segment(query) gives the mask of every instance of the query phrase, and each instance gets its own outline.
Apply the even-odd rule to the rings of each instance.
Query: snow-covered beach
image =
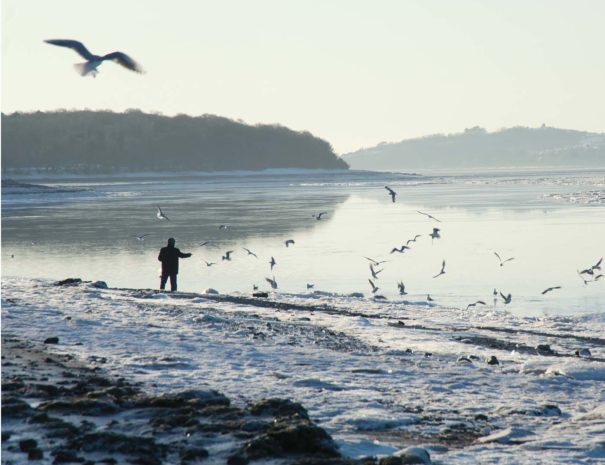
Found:
[[[424,446],[431,454],[434,463],[601,463],[605,458],[603,439],[605,432],[605,330],[604,315],[521,317],[490,309],[462,310],[394,300],[387,302],[349,296],[317,294],[273,294],[267,299],[256,299],[243,295],[165,294],[150,290],[98,288],[87,283],[71,286],[54,286],[52,281],[23,278],[3,278],[2,330],[36,342],[57,336],[60,342],[55,349],[144,385],[150,394],[186,389],[216,389],[242,405],[269,397],[289,398],[305,405],[311,418],[334,437],[343,455],[353,457],[388,455],[409,446]]]

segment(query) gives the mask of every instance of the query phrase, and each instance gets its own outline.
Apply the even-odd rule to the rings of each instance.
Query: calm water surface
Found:
[[[265,278],[275,276],[281,292],[306,293],[306,283],[314,283],[316,290],[342,293],[361,292],[370,297],[369,263],[364,256],[386,261],[376,283],[386,298],[424,301],[429,292],[437,304],[462,307],[479,299],[493,306],[493,289],[514,295],[508,311],[530,315],[605,311],[605,279],[585,285],[576,272],[595,264],[605,253],[605,171],[552,173],[492,173],[481,175],[428,175],[423,177],[384,173],[307,173],[197,176],[160,178],[41,180],[35,181],[54,188],[83,189],[76,192],[43,192],[2,189],[2,275],[53,278],[79,277],[90,280],[103,280],[113,287],[153,288],[159,286],[157,253],[169,237],[175,237],[180,250],[194,253],[192,258],[180,261],[179,291],[199,291],[212,287],[223,293],[252,291],[253,283],[269,291]],[[402,255],[389,252],[417,234],[422,236]],[[158,204],[172,221],[159,221],[154,215]],[[388,185],[398,192],[397,203],[392,203],[383,185]],[[515,259],[501,267],[493,252]],[[441,239],[433,241],[428,236],[434,226],[441,229]],[[399,297],[396,282],[404,281],[408,295]],[[428,211],[442,222],[438,223],[415,212]],[[234,250],[231,262],[220,260],[226,250]],[[554,285],[563,288],[542,296],[541,291]],[[322,210],[328,212],[320,222],[311,217]],[[446,274],[434,279],[445,259]],[[272,273],[268,262],[272,255],[278,261]],[[296,245],[286,248],[283,241],[292,238]],[[248,256],[243,247],[251,249],[259,258]],[[151,234],[142,242],[133,235]],[[218,228],[222,223],[231,226],[226,231]],[[500,299],[495,310],[505,308]],[[217,263],[209,268],[204,261]],[[210,239],[211,245],[199,246]]]

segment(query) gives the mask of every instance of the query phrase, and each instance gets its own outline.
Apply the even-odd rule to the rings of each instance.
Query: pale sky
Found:
[[[66,109],[106,109],[121,111],[132,108],[172,115],[179,113],[192,115],[215,114],[251,123],[276,123],[298,130],[306,130],[331,142],[338,154],[385,142],[437,133],[453,133],[478,124],[491,130],[518,125],[537,126],[542,125],[605,132],[605,1],[597,0],[363,0],[234,0],[230,1],[180,0],[2,0],[2,112]],[[42,43],[51,37],[81,40],[94,53],[103,54],[120,49],[134,58],[148,71],[141,76],[112,63],[104,62],[96,79],[79,77],[71,65],[83,61],[74,51]]]

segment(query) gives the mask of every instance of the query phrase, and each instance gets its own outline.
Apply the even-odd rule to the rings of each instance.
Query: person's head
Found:
[[[167,244],[168,242],[168,246],[174,246],[175,244],[175,239],[173,238],[169,238]]]

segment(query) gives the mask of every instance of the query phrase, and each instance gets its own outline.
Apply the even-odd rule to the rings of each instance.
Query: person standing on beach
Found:
[[[170,278],[171,290],[174,293],[177,289],[177,279],[179,258],[187,258],[193,255],[190,253],[182,253],[179,249],[175,247],[175,238],[169,238],[166,247],[161,248],[158,259],[162,264],[162,271],[161,276],[160,289],[164,290],[168,278]]]

